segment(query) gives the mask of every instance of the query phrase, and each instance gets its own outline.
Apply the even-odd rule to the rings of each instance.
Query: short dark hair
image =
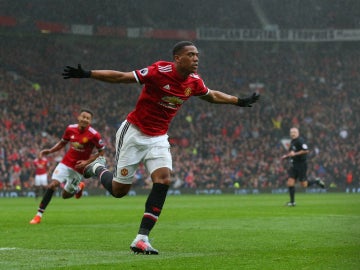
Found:
[[[177,43],[174,46],[172,51],[173,55],[174,56],[181,51],[184,47],[189,46],[196,46],[190,41],[181,41]]]
[[[90,109],[86,108],[82,108],[80,111],[80,113],[85,112],[89,113],[91,116],[92,118],[94,114],[93,113]]]

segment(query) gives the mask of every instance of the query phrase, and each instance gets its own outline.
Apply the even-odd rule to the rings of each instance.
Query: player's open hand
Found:
[[[91,74],[91,71],[84,70],[81,66],[81,64],[78,64],[78,67],[76,68],[70,66],[66,66],[64,69],[64,71],[62,74],[62,75],[64,79],[75,78],[90,78]]]
[[[252,104],[258,101],[260,97],[260,94],[258,93],[253,93],[253,94],[245,98],[238,98],[238,102],[237,105],[241,107],[252,107]]]
[[[86,164],[87,166],[89,162],[88,162],[85,160],[78,160],[75,165],[76,170],[77,169],[80,169],[85,168]]]

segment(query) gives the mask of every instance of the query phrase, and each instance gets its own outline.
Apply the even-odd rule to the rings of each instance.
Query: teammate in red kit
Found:
[[[127,117],[118,130],[116,136],[116,154],[115,159],[117,166],[113,174],[105,168],[105,159],[100,157],[86,167],[84,171],[84,176],[89,177],[94,175],[98,177],[105,188],[116,198],[120,198],[126,195],[130,190],[134,175],[140,163],[143,162],[152,179],[153,186],[145,204],[145,211],[143,215],[138,233],[129,248],[135,253],[148,254],[158,254],[158,251],[151,246],[148,236],[159,217],[165,201],[170,182],[170,175],[172,168],[172,160],[167,132],[171,121],[185,101],[192,96],[196,96],[208,102],[220,104],[230,104],[245,107],[251,107],[259,98],[259,94],[255,93],[245,98],[240,98],[215,90],[209,89],[197,73],[199,61],[199,53],[195,45],[188,41],[182,41],[173,46],[173,62],[159,61],[145,68],[129,72],[124,72],[112,70],[93,70],[89,71],[82,69],[81,64],[76,68],[68,66],[64,69],[63,75],[64,79],[75,78],[91,78],[112,83],[136,83],[144,85],[135,108]]]
[[[105,147],[100,134],[94,128],[90,126],[93,116],[93,114],[90,110],[82,109],[78,117],[78,123],[67,126],[61,140],[50,149],[45,149],[40,152],[40,159],[44,156],[58,151],[70,143],[70,146],[62,160],[56,167],[52,175],[52,179],[40,203],[37,214],[35,216],[30,222],[30,224],[36,224],[40,223],[43,214],[47,206],[50,202],[54,192],[61,183],[65,184],[61,195],[65,199],[75,196],[78,200],[82,195],[85,185],[82,181],[84,168],[99,157],[103,155]],[[94,147],[99,151],[93,155]]]
[[[47,186],[48,182],[48,159],[45,157],[40,157],[40,155],[33,161],[33,165],[35,169],[34,185],[35,191],[35,197],[36,199],[39,195],[41,189],[43,193],[44,192]]]

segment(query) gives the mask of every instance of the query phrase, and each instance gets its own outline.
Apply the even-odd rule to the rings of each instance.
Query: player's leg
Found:
[[[170,168],[160,168],[154,171],[151,175],[153,182],[153,186],[145,204],[145,209],[136,238],[133,241],[130,246],[131,250],[136,253],[151,254],[157,255],[158,251],[151,246],[148,236],[155,225],[161,213],[163,206],[165,202],[170,182]]]
[[[62,193],[62,198],[66,199],[71,198],[75,195],[77,199],[81,198],[83,190],[84,190],[85,186],[85,184],[81,181],[83,177],[81,174],[68,167],[67,168],[67,175],[62,178],[66,180]]]
[[[34,180],[34,186],[35,198],[38,198],[40,196],[41,182],[40,175],[35,175]]]
[[[33,185],[35,196],[35,198],[36,200],[39,196],[40,187],[37,182],[37,175],[35,175],[34,180],[34,185]]]
[[[305,180],[300,180],[300,184],[303,188],[307,188],[309,185],[309,181]]]
[[[89,164],[85,169],[84,176],[86,177],[93,176],[97,177],[106,190],[114,197],[121,198],[128,194],[132,184],[133,177],[139,164],[135,164],[130,166],[125,166],[117,164],[114,174],[108,170],[105,166],[105,157],[98,157],[95,161]],[[116,176],[120,174],[120,177]]]
[[[30,221],[30,224],[39,224],[41,221],[41,219],[46,208],[50,202],[52,198],[53,194],[56,190],[60,183],[58,180],[54,179],[53,179],[48,186],[45,192],[39,205],[37,213],[34,218]]]
[[[291,177],[289,177],[287,183],[289,194],[290,200],[287,204],[287,206],[295,206],[295,182],[296,184],[295,178]]]
[[[157,250],[153,248],[149,242],[148,236],[155,225],[160,215],[166,199],[167,193],[171,180],[172,160],[169,147],[167,144],[167,137],[165,140],[166,143],[162,145],[160,143],[159,147],[153,147],[146,156],[145,165],[147,169],[150,173],[153,185],[150,193],[145,204],[145,210],[139,227],[138,234],[130,246],[131,250],[136,253],[151,254],[158,254]]]
[[[36,200],[39,196],[40,198],[40,193],[41,187],[37,185],[34,185],[34,188],[35,198]]]
[[[301,169],[299,169],[299,180],[302,186],[302,187],[306,188],[315,185],[317,185],[322,188],[325,188],[325,184],[320,178],[316,178],[311,180],[307,180],[307,164],[305,163],[301,165]]]
[[[295,187],[297,176],[297,168],[296,168],[293,163],[292,165],[288,170],[288,175],[287,185],[289,193],[290,201],[285,205],[290,206],[294,206],[296,205],[295,200]]]
[[[67,181],[67,179],[72,179],[77,176],[78,177],[77,181],[80,182],[82,176],[71,169],[65,165],[61,163],[59,163],[56,167],[52,175],[52,179],[47,189],[39,206],[38,211],[36,215],[30,222],[30,224],[37,224],[41,222],[41,218],[52,198],[53,194],[60,185],[62,183],[68,182]],[[74,176],[70,173],[74,172]]]
[[[40,183],[41,187],[41,194],[42,196],[45,192],[47,188],[48,184],[48,175],[47,173],[45,174],[41,177]]]
[[[42,197],[45,193],[48,185],[48,177],[47,172],[46,174],[38,175],[35,176],[35,185],[36,191],[35,198],[39,197],[41,191],[41,195]]]
[[[325,182],[318,177],[316,178],[315,179],[306,181],[307,183],[307,187],[316,185],[322,188],[325,188]]]
[[[134,174],[138,164],[142,158],[138,153],[137,146],[131,147],[131,141],[134,132],[139,132],[126,121],[124,121],[116,133],[116,154],[115,158],[116,166],[114,173],[110,172],[106,167],[106,160],[104,157],[100,156],[94,161],[84,168],[84,177],[87,178],[94,176],[98,178],[107,191],[113,196],[117,198],[120,198],[128,194],[131,187],[133,174]],[[131,167],[126,165],[131,164]]]

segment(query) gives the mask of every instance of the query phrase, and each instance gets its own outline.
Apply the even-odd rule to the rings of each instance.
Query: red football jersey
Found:
[[[156,136],[166,134],[168,130],[171,121],[178,111],[183,103],[192,96],[199,96],[206,95],[209,91],[198,74],[190,74],[184,81],[177,73],[173,62],[160,61],[140,70],[135,70],[134,74],[139,84],[145,84],[137,102],[135,109],[127,116],[127,120],[131,123],[135,125],[144,133],[151,136]]]
[[[36,158],[33,162],[33,163],[35,167],[35,174],[38,175],[46,174],[47,172],[48,163],[48,159],[44,157],[40,158],[42,159]]]
[[[67,127],[62,137],[62,140],[69,142],[70,146],[68,150],[63,158],[61,162],[71,168],[72,168],[82,174],[82,170],[75,169],[75,165],[77,161],[82,160],[88,160],[92,153],[94,148],[101,150],[105,148],[105,144],[102,140],[101,135],[93,128],[91,126],[86,128],[85,130],[81,130],[78,128],[78,124],[72,124]]]

